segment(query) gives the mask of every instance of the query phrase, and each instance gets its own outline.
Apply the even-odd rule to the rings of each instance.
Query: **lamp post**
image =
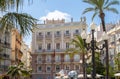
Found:
[[[92,52],[92,74],[91,74],[92,75],[92,79],[95,79],[96,76],[96,67],[95,67],[96,65],[95,65],[95,51],[97,48],[98,50],[103,50],[103,48],[106,46],[106,42],[105,42],[105,44],[103,44],[102,48],[100,48],[96,46],[96,41],[94,37],[94,32],[95,32],[96,24],[93,22],[90,24],[90,28],[91,28],[91,37],[90,37],[90,35],[87,36],[87,35],[86,33],[85,30],[87,28],[83,27],[83,31],[82,33],[81,36],[84,41],[84,45],[87,50],[91,49]],[[104,41],[106,41],[108,38],[107,34],[104,31],[102,36],[104,37],[102,38]],[[92,37],[92,38],[91,38]]]

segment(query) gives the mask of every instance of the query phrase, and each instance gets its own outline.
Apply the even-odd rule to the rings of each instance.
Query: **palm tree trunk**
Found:
[[[83,67],[83,79],[86,79],[85,68],[85,56],[83,51],[82,59],[83,63],[82,61]]]
[[[108,46],[108,40],[103,40],[105,41],[106,53],[106,79],[109,79],[109,59]],[[99,16],[100,16],[101,22],[102,22],[103,32],[106,32],[105,23],[105,15],[102,11]]]
[[[105,14],[104,13],[100,13],[100,15],[99,15],[102,23],[103,31],[107,32],[106,31],[105,25],[105,21],[104,17],[105,19]]]

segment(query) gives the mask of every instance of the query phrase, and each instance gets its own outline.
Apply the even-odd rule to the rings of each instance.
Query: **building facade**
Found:
[[[76,70],[78,73],[83,73],[81,63],[82,63],[81,58],[82,58],[80,54],[76,54],[72,57],[70,57],[70,55],[66,53],[65,54],[66,49],[70,48],[74,48],[75,46],[70,44],[72,38],[73,39],[74,39],[76,35],[81,35],[82,30],[81,28],[85,23],[85,21],[75,22],[72,21],[68,23],[65,23],[64,20],[46,20],[45,24],[37,24],[37,29],[34,29],[34,31],[32,35],[32,68],[33,70],[32,75],[32,79],[54,79],[56,73],[63,69],[65,70],[66,74],[70,71],[72,70]]]
[[[11,36],[9,32],[4,32],[6,33],[0,33],[0,74],[5,74],[7,72],[8,68],[9,65],[10,67],[11,63],[11,45],[10,47],[11,42],[10,39],[11,41]]]
[[[29,47],[27,46],[29,45],[27,45],[23,42],[22,41],[21,50],[23,53],[22,57],[21,58],[21,62],[24,63],[24,66],[27,70],[31,69],[31,59],[32,59],[31,55],[31,51]]]
[[[115,57],[119,52],[120,54],[120,20],[118,23],[114,24],[111,23],[106,25],[106,27],[107,33],[109,37],[108,41],[109,53],[109,63],[113,68],[115,65],[115,60],[114,62]],[[97,29],[97,41],[99,42],[99,46],[100,45],[104,43],[102,40],[102,28],[100,25]],[[105,64],[105,59],[106,55],[105,57],[106,53],[104,52],[102,52],[101,55],[101,59],[104,64]]]
[[[17,29],[13,29],[11,33],[11,48],[12,52],[11,50],[11,56],[12,64],[19,64],[17,63],[21,62],[21,58],[23,54],[21,50],[22,41],[22,37],[18,31]]]

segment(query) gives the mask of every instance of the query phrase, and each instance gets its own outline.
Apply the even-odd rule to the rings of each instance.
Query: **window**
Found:
[[[65,60],[65,62],[70,62],[70,56],[68,54],[64,56],[66,57],[64,58]]]
[[[47,50],[50,50],[51,48],[51,43],[48,43],[47,46]]]
[[[67,64],[65,67],[66,70],[69,70],[70,68],[69,64],[68,66]]]
[[[79,70],[79,65],[75,65],[75,70]]]
[[[39,36],[43,35],[41,34],[43,33],[39,32]]]
[[[50,32],[47,32],[47,35],[50,35]]]
[[[61,59],[60,55],[56,55],[55,57],[55,61],[58,62],[62,61],[61,60]]]
[[[47,66],[47,71],[50,72],[51,71],[51,67],[49,66]]]
[[[56,34],[59,35],[60,35],[60,31],[57,31]]]
[[[38,56],[37,61],[38,63],[42,62],[42,57],[40,56]]]
[[[60,71],[60,65],[56,65],[56,71]]]
[[[38,47],[38,50],[42,50],[42,45],[41,43]]]
[[[60,49],[60,43],[56,43],[56,49]]]
[[[47,55],[46,58],[46,62],[51,62],[51,55]]]
[[[79,30],[75,30],[75,33],[79,33]]]
[[[38,71],[42,71],[42,67],[40,65],[38,68]]]
[[[77,54],[74,55],[74,60],[75,62],[79,62],[80,60],[80,56]]]
[[[66,34],[69,34],[69,30],[68,31],[67,29]]]
[[[66,48],[69,48],[69,43],[67,41],[66,45]]]

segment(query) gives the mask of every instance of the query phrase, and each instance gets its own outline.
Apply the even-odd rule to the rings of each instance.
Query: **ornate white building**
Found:
[[[115,64],[114,59],[114,58],[119,52],[120,54],[120,20],[118,23],[114,24],[111,23],[106,25],[106,27],[107,33],[109,37],[108,41],[109,43],[108,42],[109,52],[109,63],[113,68]],[[97,29],[97,40],[99,43],[99,45],[103,44],[103,41],[101,40],[102,34],[102,28],[100,25]],[[101,55],[101,59],[104,64],[105,64],[105,59],[106,55],[105,57],[106,53],[104,52],[102,52]]]
[[[66,49],[73,47],[76,47],[70,44],[72,38],[73,40],[75,36],[76,35],[80,35],[82,31],[81,26],[85,25],[86,24],[85,21],[75,22],[72,21],[68,23],[65,23],[64,20],[46,20],[45,24],[39,24],[35,25],[37,26],[34,30],[34,31],[32,35],[32,69],[33,67],[32,79],[54,79],[55,73],[59,72],[62,68],[63,69],[67,72],[66,73],[70,71],[71,70],[75,70],[79,73],[82,73],[82,69],[81,65],[82,65],[80,61],[82,57],[81,56],[80,54],[76,54],[71,58],[69,54],[65,53]]]

